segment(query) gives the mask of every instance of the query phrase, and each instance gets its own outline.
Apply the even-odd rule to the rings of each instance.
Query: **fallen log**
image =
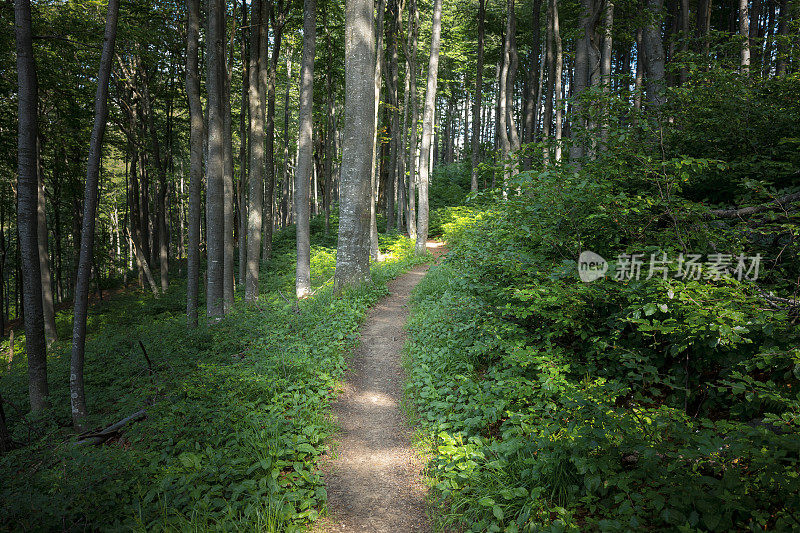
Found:
[[[81,435],[79,440],[75,442],[75,446],[88,445],[97,445],[101,444],[110,438],[122,428],[130,423],[138,421],[146,417],[146,410],[142,409],[98,432],[85,434]]]
[[[779,208],[784,209],[785,206],[794,202],[800,201],[800,191],[774,199],[766,203],[748,207],[729,209],[718,209],[710,210],[709,214],[706,218],[737,218],[759,213],[770,209]]]

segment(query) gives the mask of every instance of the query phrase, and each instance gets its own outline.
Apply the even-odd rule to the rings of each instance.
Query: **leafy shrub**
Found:
[[[52,410],[40,419],[29,420],[12,411],[9,422],[16,441],[30,443],[0,458],[0,530],[224,530],[293,531],[316,519],[328,498],[316,467],[319,457],[329,452],[327,440],[333,429],[327,414],[330,397],[345,368],[344,356],[357,342],[358,328],[369,306],[386,293],[385,281],[422,259],[413,255],[413,243],[400,236],[382,239],[383,248],[392,255],[373,269],[373,282],[334,298],[330,281],[335,263],[335,252],[319,234],[315,234],[311,262],[315,296],[300,302],[283,298],[294,293],[294,243],[290,232],[276,234],[273,257],[261,274],[262,297],[253,306],[239,302],[221,323],[187,331],[184,313],[185,287],[175,283],[159,300],[143,293],[125,294],[92,309],[87,347],[86,382],[92,425],[100,428],[146,406],[147,419],[129,427],[120,439],[100,447],[74,447],[68,429],[68,344],[57,344],[49,358]],[[23,410],[26,400],[25,357],[16,357],[12,370],[0,376],[4,397]],[[142,340],[154,365],[151,375],[137,341]],[[67,337],[68,317],[59,317],[62,338]]]

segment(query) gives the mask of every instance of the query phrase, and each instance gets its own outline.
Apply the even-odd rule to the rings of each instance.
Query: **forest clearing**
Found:
[[[800,0],[126,0],[13,0],[0,8],[0,196],[0,531],[518,532],[615,531],[799,531],[800,518]]]

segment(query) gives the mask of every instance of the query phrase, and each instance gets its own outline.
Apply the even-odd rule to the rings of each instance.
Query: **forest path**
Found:
[[[401,363],[401,353],[405,338],[404,326],[409,315],[410,292],[424,276],[430,265],[419,265],[388,284],[389,293],[371,309],[361,329],[361,339],[350,360],[344,382],[344,390],[332,408],[340,426],[335,457],[323,465],[329,500],[329,516],[319,522],[315,530],[321,533],[405,533],[430,531],[430,526],[425,511],[426,488],[422,480],[423,463],[411,447],[411,430],[400,407],[405,379]],[[443,252],[442,243],[428,242],[428,249],[438,256]]]

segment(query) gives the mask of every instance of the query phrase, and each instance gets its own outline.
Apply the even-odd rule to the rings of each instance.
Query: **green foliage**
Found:
[[[319,457],[330,452],[327,439],[334,428],[327,415],[329,402],[345,367],[344,355],[357,343],[359,325],[368,307],[386,293],[385,282],[421,259],[413,254],[413,243],[400,236],[382,238],[382,251],[391,255],[373,269],[373,282],[334,297],[330,280],[335,264],[335,249],[323,245],[326,241],[316,237],[312,252],[313,298],[298,302],[280,295],[292,295],[294,240],[281,233],[275,239],[274,256],[262,273],[262,296],[254,306],[239,302],[222,322],[187,332],[184,314],[185,288],[176,287],[158,300],[144,294],[125,294],[92,310],[86,356],[86,386],[93,426],[103,427],[145,406],[148,418],[129,427],[120,438],[100,447],[75,447],[68,431],[68,345],[57,344],[49,360],[53,409],[40,419],[28,420],[11,411],[10,425],[16,441],[31,443],[0,458],[0,529],[49,530],[55,529],[293,531],[316,519],[328,499],[316,466]],[[25,389],[24,357],[18,356],[11,371],[0,376],[4,397],[24,409]],[[153,364],[151,375],[138,343],[141,339]]]
[[[636,135],[610,131],[608,149],[578,170],[566,164],[521,173],[511,185],[522,192],[488,207],[442,209],[431,216],[452,250],[443,263],[432,269],[416,290],[407,346],[410,376],[408,390],[433,449],[429,469],[443,526],[475,531],[794,530],[800,519],[800,447],[796,438],[800,425],[800,332],[794,307],[769,304],[762,292],[795,288],[788,273],[795,271],[796,245],[797,221],[792,213],[768,213],[742,223],[709,220],[708,199],[697,194],[722,179],[738,199],[736,184],[741,168],[727,155],[699,149],[687,156],[676,142],[653,151],[653,126],[645,123]],[[758,283],[733,279],[678,279],[673,265],[669,276],[646,279],[650,254],[663,251],[674,259],[680,253],[764,254],[766,266]],[[576,257],[587,249],[610,259],[610,273],[603,279],[587,284],[578,279]],[[644,253],[642,278],[615,281],[618,255]],[[779,135],[784,139],[797,134],[796,124]],[[675,127],[685,128],[686,116],[679,115]],[[788,163],[788,172],[797,172],[796,163]],[[769,194],[780,195],[774,183]]]

